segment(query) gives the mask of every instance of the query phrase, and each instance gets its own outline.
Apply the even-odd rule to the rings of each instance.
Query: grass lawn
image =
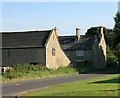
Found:
[[[23,96],[21,97],[24,98],[24,96],[118,96],[118,92],[120,97],[120,88],[118,88],[118,85],[120,85],[120,77],[117,76],[120,75],[120,74],[113,74],[115,75],[104,76],[91,79],[84,80],[70,83],[66,84],[59,85],[50,87],[49,88],[45,88],[30,92],[26,93],[25,93],[19,96]]]

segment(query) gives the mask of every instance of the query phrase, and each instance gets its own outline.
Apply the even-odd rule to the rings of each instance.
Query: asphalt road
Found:
[[[33,90],[40,88],[45,88],[55,85],[61,84],[68,83],[76,81],[88,79],[96,77],[104,76],[109,75],[111,75],[111,73],[107,74],[106,73],[102,74],[90,73],[92,74],[85,74],[75,75],[60,77],[49,78],[43,79],[30,80],[17,82],[11,83],[2,84],[2,94],[3,98],[5,96],[15,96],[21,93]]]

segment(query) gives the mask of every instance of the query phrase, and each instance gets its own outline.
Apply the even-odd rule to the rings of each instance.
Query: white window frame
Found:
[[[77,50],[76,53],[77,56],[84,56],[84,50]]]

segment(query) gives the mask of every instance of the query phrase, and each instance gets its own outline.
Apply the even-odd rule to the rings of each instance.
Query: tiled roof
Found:
[[[5,32],[1,33],[2,35],[2,48],[25,48],[32,47],[30,48],[35,47],[44,47],[44,45],[46,42],[46,41],[48,38],[50,34],[51,30],[48,30],[44,31],[35,31],[21,32]]]
[[[63,50],[87,50],[92,49],[93,45],[94,45],[95,37],[94,35],[89,36],[87,35],[81,35],[81,37],[79,41],[75,40],[78,38],[75,36],[59,36],[58,38],[61,46]]]

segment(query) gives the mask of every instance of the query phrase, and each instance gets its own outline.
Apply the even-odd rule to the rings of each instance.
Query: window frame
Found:
[[[84,56],[84,50],[76,50],[76,56]]]
[[[56,55],[56,51],[55,48],[52,48],[52,56],[55,56]]]

